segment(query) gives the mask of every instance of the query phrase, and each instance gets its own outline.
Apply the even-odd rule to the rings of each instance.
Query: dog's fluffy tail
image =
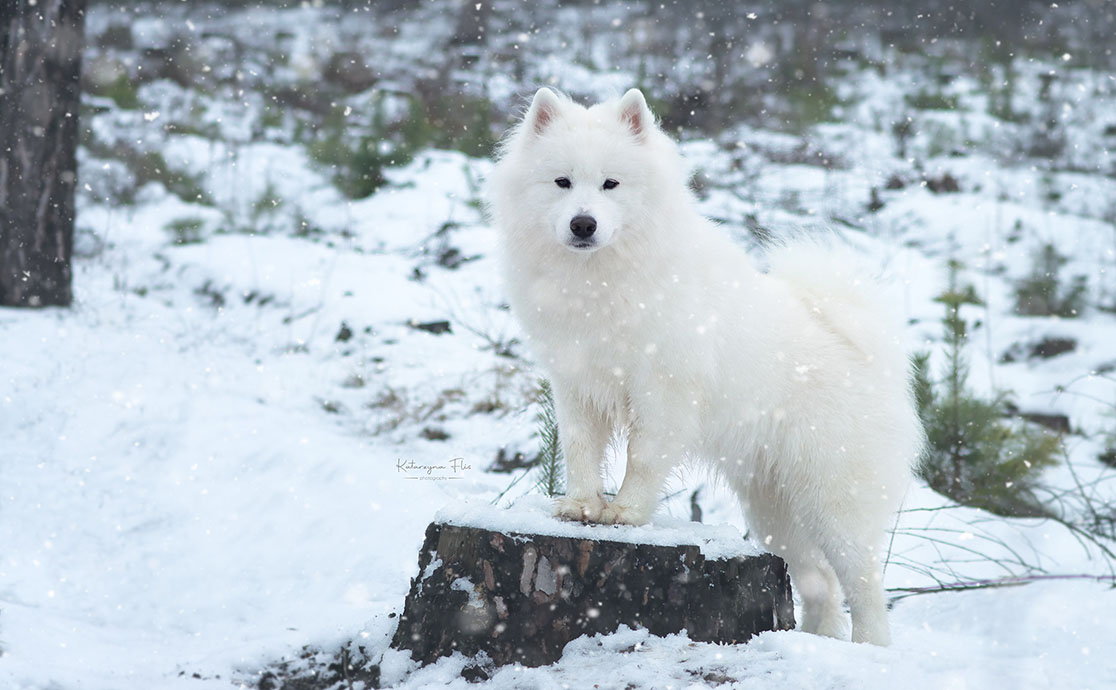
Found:
[[[899,368],[905,368],[907,360],[900,343],[901,312],[897,300],[889,299],[889,291],[878,275],[879,270],[871,267],[862,255],[847,247],[803,241],[773,250],[769,257],[770,274],[784,282],[802,300],[821,326],[835,334],[870,360]]]

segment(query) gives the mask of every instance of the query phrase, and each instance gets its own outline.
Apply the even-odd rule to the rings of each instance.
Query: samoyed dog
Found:
[[[706,461],[740,498],[752,534],[785,560],[803,603],[802,629],[839,638],[848,634],[842,599],[852,612],[852,641],[889,644],[889,631],[881,579],[884,535],[909,483],[923,438],[909,383],[908,360],[877,297],[881,288],[859,278],[843,256],[818,248],[788,248],[771,257],[771,270],[761,273],[743,250],[698,213],[687,183],[688,169],[672,141],[658,128],[640,90],[629,90],[623,97],[585,108],[546,88],[539,90],[523,120],[507,135],[493,175],[491,209],[500,232],[509,301],[553,387],[559,431],[568,467],[567,495],[555,503],[558,516],[586,522],[644,524],[651,518],[669,473],[685,461]],[[602,463],[611,439],[627,438],[627,458],[623,484],[610,502],[603,494]]]

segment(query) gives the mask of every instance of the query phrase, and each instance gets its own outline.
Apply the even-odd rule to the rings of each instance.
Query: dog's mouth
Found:
[[[598,249],[599,245],[595,242],[591,240],[575,240],[567,242],[566,246],[575,251],[592,251]]]

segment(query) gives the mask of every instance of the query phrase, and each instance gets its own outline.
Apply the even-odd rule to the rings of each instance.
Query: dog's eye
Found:
[[[618,181],[610,178],[605,180],[603,184],[603,190],[610,190],[615,188],[619,185]]]
[[[569,178],[565,177],[561,177],[554,180],[555,184],[560,188],[567,189],[571,188],[572,184]]]

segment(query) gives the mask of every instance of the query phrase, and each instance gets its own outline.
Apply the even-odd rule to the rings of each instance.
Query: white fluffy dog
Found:
[[[687,184],[687,169],[673,142],[658,128],[642,94],[633,88],[621,98],[585,108],[545,88],[538,91],[524,119],[507,137],[493,177],[492,210],[502,237],[509,301],[553,385],[559,428],[568,468],[567,495],[556,503],[559,516],[592,522],[642,524],[652,516],[668,473],[686,459],[707,461],[739,495],[752,533],[785,559],[804,606],[802,629],[830,636],[846,635],[842,589],[852,613],[852,640],[888,644],[889,635],[882,581],[881,548],[889,521],[902,500],[920,450],[922,434],[908,382],[908,361],[874,297],[879,287],[858,283],[841,258],[817,249],[784,250],[766,274],[755,269],[745,252],[697,212]],[[627,465],[622,486],[611,503],[602,494],[601,464],[611,437],[627,435]]]

